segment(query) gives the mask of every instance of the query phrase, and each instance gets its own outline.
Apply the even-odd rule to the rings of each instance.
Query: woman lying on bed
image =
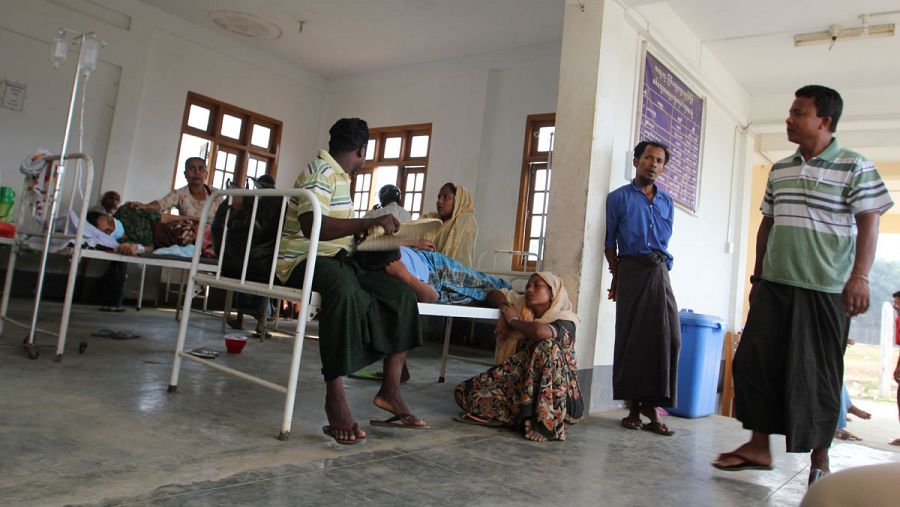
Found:
[[[402,280],[414,290],[419,302],[463,305],[484,302],[490,291],[500,289],[511,289],[510,285],[504,280],[479,272],[441,253],[408,247],[400,247],[401,258],[387,265],[386,272]]]

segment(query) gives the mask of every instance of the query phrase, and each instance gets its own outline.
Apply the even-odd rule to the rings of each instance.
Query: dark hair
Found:
[[[808,85],[802,87],[795,92],[795,97],[803,97],[812,99],[815,104],[817,117],[831,117],[830,131],[835,133],[837,125],[842,113],[843,105],[843,101],[841,96],[836,90],[820,85]]]
[[[88,211],[86,217],[86,221],[90,224],[96,227],[97,227],[98,218],[102,215],[101,213],[94,211]]]
[[[121,196],[115,191],[110,190],[104,193],[100,200],[100,204],[105,210],[108,201],[115,199],[121,201]]]
[[[441,186],[441,189],[445,188],[449,188],[451,192],[455,197],[457,193],[457,188],[452,182],[448,182]]]
[[[334,154],[352,152],[367,144],[369,140],[369,132],[367,124],[364,120],[357,118],[340,118],[329,130],[330,137],[329,144],[329,153]]]
[[[380,203],[382,207],[386,206],[390,203],[394,202],[400,205],[401,201],[401,190],[395,185],[389,184],[383,186],[378,193]]]
[[[664,165],[668,163],[670,158],[669,147],[663,143],[657,141],[649,140],[639,142],[634,149],[634,158],[639,159],[643,155],[645,150],[649,146],[660,148],[664,151],[665,156]]]
[[[192,160],[197,160],[201,161],[204,165],[205,166],[207,165],[205,159],[201,157],[190,157],[185,160],[184,166],[184,170],[187,171],[189,165]]]
[[[892,297],[896,298],[900,298],[900,291],[896,291],[898,292],[893,293],[893,295]]]

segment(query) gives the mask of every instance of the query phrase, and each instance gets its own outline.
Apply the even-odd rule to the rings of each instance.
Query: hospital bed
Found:
[[[191,261],[187,257],[148,255],[136,256],[123,255],[110,251],[84,248],[84,235],[87,211],[90,200],[90,191],[93,179],[93,165],[89,156],[82,154],[73,154],[66,157],[67,160],[84,160],[86,167],[84,173],[73,182],[61,181],[59,189],[68,189],[69,214],[54,221],[62,224],[62,232],[51,229],[47,223],[51,217],[34,224],[27,223],[35,216],[34,207],[37,202],[29,202],[31,178],[26,178],[25,187],[16,211],[17,230],[15,239],[0,238],[0,246],[7,245],[11,247],[0,307],[0,334],[4,322],[29,330],[24,342],[26,353],[30,359],[38,359],[39,351],[35,338],[38,333],[57,337],[55,362],[62,360],[67,340],[69,321],[74,298],[74,289],[82,259],[86,258],[122,262],[140,266],[141,276],[138,300],[138,310],[141,304],[147,265],[186,271],[191,269]],[[29,239],[40,238],[44,246],[37,251],[43,256],[37,281],[34,307],[30,324],[11,318],[8,314],[8,306],[18,252],[30,250]],[[46,272],[46,257],[51,254],[65,255],[70,257],[62,314],[58,331],[53,331],[38,327],[39,315]],[[50,209],[55,198],[58,207],[63,200],[59,192],[55,197],[51,195],[41,204],[45,210]],[[199,272],[216,272],[219,264],[202,262],[198,266]],[[50,252],[52,240],[71,242],[71,246]],[[75,221],[68,218],[75,202],[80,199]],[[87,349],[87,337],[82,337],[78,348],[80,354]],[[47,159],[51,164],[59,160],[59,156],[52,156]],[[75,233],[69,232],[74,222]]]

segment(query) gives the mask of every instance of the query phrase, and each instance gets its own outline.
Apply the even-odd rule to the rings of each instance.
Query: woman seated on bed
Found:
[[[185,187],[173,190],[164,197],[148,203],[130,202],[130,206],[149,211],[158,212],[167,211],[174,207],[179,211],[179,219],[189,219],[198,220],[206,200],[217,189],[207,185],[207,165],[203,158],[191,157],[185,161],[184,175],[188,183]],[[221,199],[211,205],[208,214],[208,218],[211,222],[221,201]]]
[[[441,227],[431,234],[427,235],[425,239],[431,242],[437,251],[467,266],[474,266],[474,247],[477,235],[477,227],[472,197],[468,190],[455,182],[448,182],[441,187],[436,204],[438,213],[427,213],[424,218],[439,218],[443,223]]]
[[[578,321],[561,280],[551,272],[539,272],[529,278],[524,297],[508,290],[489,292],[488,302],[502,311],[495,332],[500,340],[499,349],[511,344],[514,352],[496,366],[458,385],[455,390],[455,400],[464,412],[454,419],[461,422],[492,426],[504,426],[521,432],[525,438],[533,441],[562,440],[566,438],[566,428],[582,416],[584,407],[576,376],[575,342],[575,328]]]

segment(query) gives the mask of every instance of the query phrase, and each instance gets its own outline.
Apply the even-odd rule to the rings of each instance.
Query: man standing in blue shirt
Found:
[[[607,198],[607,225],[605,245],[605,255],[613,276],[608,297],[617,302],[613,375],[614,399],[628,401],[630,414],[621,421],[624,428],[643,429],[667,436],[674,434],[659,418],[656,407],[672,406],[675,402],[677,368],[681,342],[678,308],[670,284],[668,272],[672,268],[673,257],[667,250],[674,218],[674,206],[671,197],[655,185],[655,181],[663,172],[669,157],[668,147],[656,141],[642,141],[635,147],[633,163],[637,174],[632,182],[613,191]],[[651,419],[647,425],[642,422],[641,414]]]

